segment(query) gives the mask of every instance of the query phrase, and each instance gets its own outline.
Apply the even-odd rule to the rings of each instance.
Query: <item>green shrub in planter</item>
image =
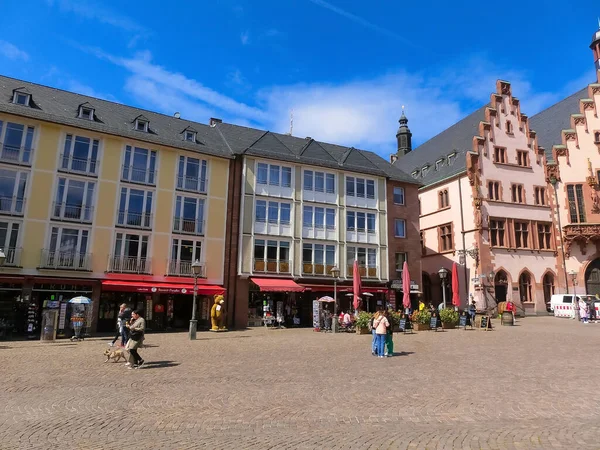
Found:
[[[360,311],[362,312],[359,312],[358,317],[356,321],[356,327],[359,328],[368,328],[369,324],[370,321],[373,316],[373,314],[364,311]]]
[[[442,323],[451,324],[455,325],[459,323],[459,314],[458,312],[451,308],[445,308],[447,309],[442,309],[439,314]]]
[[[392,326],[397,328],[399,326],[402,313],[397,311],[389,310],[388,313],[388,317]]]
[[[431,313],[427,310],[420,311],[416,310],[417,311],[414,311],[411,317],[411,322],[415,323],[424,324],[429,324],[431,319]]]

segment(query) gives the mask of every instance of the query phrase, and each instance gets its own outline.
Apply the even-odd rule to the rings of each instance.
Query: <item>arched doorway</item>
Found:
[[[431,279],[428,273],[422,273],[423,300],[427,303],[432,301],[431,294]]]
[[[519,280],[519,290],[520,300],[522,303],[527,302],[533,302],[532,287],[532,281],[530,273],[526,271],[520,275]]]
[[[555,292],[555,280],[554,275],[550,273],[546,273],[543,278],[543,284],[544,300],[547,304],[551,302],[551,297]]]
[[[497,304],[498,303],[507,301],[508,280],[506,272],[500,270],[496,275],[494,280],[495,296]]]
[[[600,257],[591,262],[588,266],[585,273],[585,280],[586,294],[591,295],[600,294]]]

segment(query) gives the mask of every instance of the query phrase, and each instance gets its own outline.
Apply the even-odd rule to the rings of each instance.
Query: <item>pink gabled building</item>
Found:
[[[512,300],[527,314],[545,313],[547,301],[557,286],[557,231],[553,224],[553,212],[549,201],[545,170],[546,155],[538,146],[536,134],[530,127],[528,117],[521,112],[519,100],[512,95],[510,82],[498,81],[489,103],[412,151],[392,155],[397,166],[423,184],[419,191],[422,256],[422,287],[425,301],[440,304],[445,288],[447,304],[451,302],[450,274],[445,282],[440,279],[440,269],[451,271],[454,262],[458,264],[460,297],[463,308],[471,299],[475,300],[479,309],[493,308],[497,302]]]

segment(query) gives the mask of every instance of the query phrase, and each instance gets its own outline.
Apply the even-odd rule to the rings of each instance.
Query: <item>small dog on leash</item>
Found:
[[[103,362],[105,363],[112,359],[114,361],[112,362],[117,362],[122,358],[126,361],[127,359],[125,355],[125,353],[123,349],[105,349],[104,354],[107,359]]]

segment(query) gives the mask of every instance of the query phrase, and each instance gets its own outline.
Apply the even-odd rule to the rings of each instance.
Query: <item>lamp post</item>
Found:
[[[440,277],[442,284],[443,302],[443,306],[445,310],[446,307],[446,279],[448,275],[449,271],[443,267],[439,269],[438,273]]]
[[[197,281],[202,269],[202,264],[197,260],[192,263],[191,266],[194,278],[193,300],[192,315],[190,322],[189,331],[189,340],[196,340],[197,327],[196,312],[197,308],[196,304],[197,294]]]
[[[568,274],[571,279],[573,287],[573,309],[574,315],[573,313],[573,318],[579,321],[580,317],[579,316],[579,303],[577,299],[576,287],[577,283],[577,273],[575,270],[571,270]]]
[[[334,279],[334,316],[332,322],[332,332],[335,333],[337,332],[338,319],[337,314],[337,280],[340,274],[340,270],[337,266],[333,266],[330,270],[331,275]]]

